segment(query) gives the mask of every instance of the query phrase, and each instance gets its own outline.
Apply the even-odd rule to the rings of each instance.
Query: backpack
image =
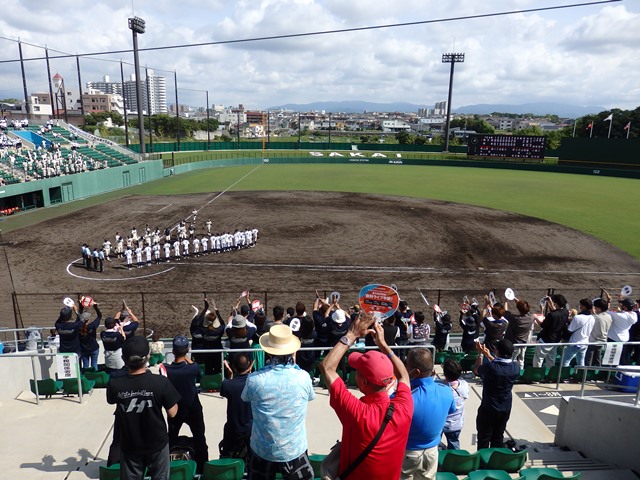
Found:
[[[170,460],[195,460],[195,455],[194,442],[192,437],[184,436],[179,436],[176,443],[170,450]]]

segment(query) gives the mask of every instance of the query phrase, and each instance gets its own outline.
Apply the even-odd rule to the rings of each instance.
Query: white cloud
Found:
[[[172,72],[177,70],[180,101],[202,106],[205,94],[186,90],[209,90],[211,102],[265,107],[278,104],[333,100],[405,101],[430,105],[447,97],[449,65],[441,64],[441,53],[454,50],[466,52],[465,62],[456,66],[453,107],[476,103],[523,103],[531,101],[560,101],[568,103],[634,108],[639,104],[637,82],[640,72],[633,50],[640,42],[640,3],[627,1],[623,4],[605,5],[318,36],[141,52],[141,63],[167,76],[168,98],[174,99]],[[570,1],[498,0],[489,3],[466,0],[447,2],[430,0],[240,0],[231,3],[223,0],[135,1],[133,9],[102,0],[87,2],[60,0],[50,4],[28,0],[6,0],[0,20],[1,35],[71,53],[131,49],[131,33],[127,27],[127,18],[134,14],[147,20],[147,32],[139,37],[140,48],[221,41],[439,19],[564,4]],[[120,79],[120,59],[132,64],[131,52],[81,60],[83,81],[98,80],[105,74]],[[23,96],[19,63],[0,63],[0,96]],[[49,89],[44,60],[25,62],[29,91]],[[50,60],[52,73],[60,72],[68,82],[78,83],[74,58]],[[0,60],[18,59],[17,45],[12,41],[0,40]],[[44,56],[44,50],[24,45],[26,58]],[[129,76],[134,68],[125,64],[125,76]]]

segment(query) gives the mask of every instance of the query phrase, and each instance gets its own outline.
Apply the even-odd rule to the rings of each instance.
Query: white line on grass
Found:
[[[253,173],[263,165],[261,164],[243,176],[238,180],[234,183],[221,192],[208,202],[204,205],[208,205],[210,204],[218,198],[220,197],[232,188],[239,183],[248,176]]]

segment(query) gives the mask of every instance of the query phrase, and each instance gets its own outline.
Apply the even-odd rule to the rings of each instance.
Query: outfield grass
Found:
[[[260,166],[229,167],[195,171],[81,201],[24,214],[0,223],[0,228],[8,230],[37,222],[47,218],[127,195],[164,195],[211,192],[225,190],[243,177],[231,190],[309,190],[375,193],[435,199],[488,207],[536,217],[577,229],[600,238],[629,253],[640,260],[640,215],[636,212],[640,201],[640,186],[637,180],[616,178],[524,171],[450,167],[395,165],[274,165],[265,164]],[[509,234],[506,224],[505,235]]]

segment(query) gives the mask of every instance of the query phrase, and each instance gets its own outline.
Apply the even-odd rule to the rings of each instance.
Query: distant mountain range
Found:
[[[325,102],[316,102],[304,104],[287,104],[268,108],[271,109],[281,109],[304,112],[307,111],[320,111],[342,113],[383,112],[417,112],[418,109],[427,107],[424,105],[418,105],[405,102],[380,103],[361,101],[329,101]]]
[[[503,113],[522,114],[530,113],[539,116],[554,114],[564,118],[575,118],[604,111],[604,106],[582,106],[558,103],[539,102],[518,105],[496,104],[481,104],[464,106],[454,109],[454,113],[463,114],[480,114],[485,115],[497,112]],[[361,101],[329,101],[327,102],[316,102],[304,104],[288,104],[271,107],[269,109],[282,109],[294,111],[318,111],[348,113],[380,112],[416,112],[421,108],[427,108],[427,105],[419,105],[406,102],[380,103]]]
[[[567,104],[543,102],[538,103],[528,103],[519,105],[497,104],[481,104],[464,106],[454,110],[455,113],[464,114],[490,114],[495,112],[517,114],[523,114],[530,113],[537,116],[541,116],[553,114],[565,118],[577,118],[585,115],[598,113],[607,110],[603,106],[580,106]]]

